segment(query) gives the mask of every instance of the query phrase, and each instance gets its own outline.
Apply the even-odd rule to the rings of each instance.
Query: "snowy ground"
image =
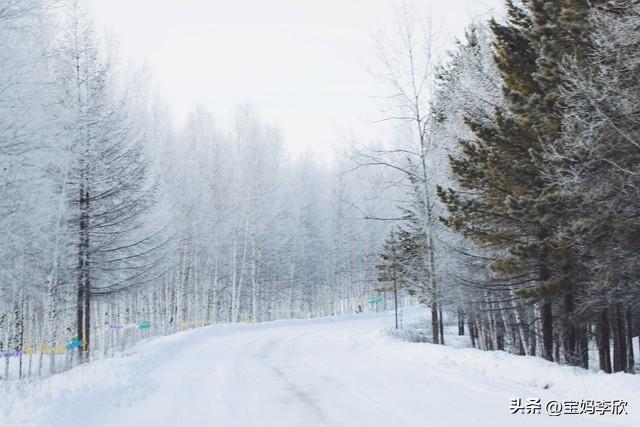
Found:
[[[98,361],[35,383],[0,383],[0,426],[59,426],[180,427],[203,426],[356,426],[530,426],[635,426],[640,420],[640,377],[626,374],[605,375],[559,366],[534,358],[512,356],[505,353],[404,342],[390,337],[383,330],[391,326],[391,314],[366,314],[338,318],[301,321],[282,321],[253,325],[227,325],[206,327],[140,343],[131,355]],[[613,416],[564,415],[558,416],[509,414],[510,399],[541,398],[543,404],[550,400],[628,400],[627,415]],[[404,316],[406,321],[423,314],[417,307]]]

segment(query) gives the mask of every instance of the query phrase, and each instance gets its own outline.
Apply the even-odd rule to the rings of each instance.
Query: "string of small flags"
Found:
[[[68,351],[74,350],[86,344],[86,340],[81,340],[74,336],[72,341],[68,343],[52,346],[45,344],[39,345],[39,352],[46,354],[62,354]],[[154,323],[146,321],[144,322],[121,324],[109,324],[105,326],[109,330],[127,330],[131,329],[144,330],[148,330],[153,326],[168,325],[172,324],[179,325],[175,323],[166,322],[162,323]],[[24,350],[16,351],[0,352],[0,356],[7,358],[30,356],[38,352],[31,347]],[[194,326],[209,326],[214,323],[209,320],[199,321],[187,321],[179,323],[180,328],[185,329]],[[254,322],[246,321],[242,323],[252,323]]]
[[[171,325],[177,325],[182,328],[187,328],[193,326],[209,326],[213,324],[213,322],[209,320],[198,320],[194,321],[186,321],[178,323],[170,322],[161,322],[159,323],[145,322],[122,324],[112,324],[106,325],[107,329],[118,330],[136,329],[141,330],[145,330],[149,329],[154,326]]]
[[[81,340],[76,337],[74,337],[72,341],[66,344],[62,344],[55,346],[49,346],[45,344],[40,345],[39,350],[40,353],[49,354],[61,354],[78,348],[86,344],[86,340]],[[31,356],[36,352],[33,347],[26,348],[28,349],[17,351],[13,351],[0,353],[3,357],[8,358],[26,356]]]

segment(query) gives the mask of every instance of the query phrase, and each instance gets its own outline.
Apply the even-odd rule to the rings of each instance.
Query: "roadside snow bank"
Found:
[[[622,425],[631,425],[631,419],[640,420],[640,376],[623,373],[609,374],[602,372],[594,372],[574,367],[558,365],[538,357],[513,355],[503,351],[483,351],[471,348],[452,347],[427,343],[406,342],[384,330],[378,330],[367,337],[372,349],[372,354],[385,359],[393,359],[404,364],[413,364],[427,370],[436,367],[452,378],[457,377],[470,384],[483,384],[488,389],[498,385],[503,388],[505,384],[513,384],[513,398],[540,398],[544,403],[553,400],[561,401],[592,400],[623,400],[629,402],[627,409],[629,417],[620,419]],[[452,337],[445,335],[445,340]]]

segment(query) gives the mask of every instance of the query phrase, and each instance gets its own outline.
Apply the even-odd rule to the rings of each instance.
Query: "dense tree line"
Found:
[[[425,248],[431,246],[436,256],[436,275],[439,279],[438,294],[422,278],[405,286],[429,300],[437,300],[459,315],[460,334],[466,321],[474,347],[504,350],[586,368],[596,359],[601,370],[634,372],[633,338],[639,335],[638,238],[638,187],[640,129],[638,125],[638,50],[640,39],[640,7],[633,1],[557,1],[525,0],[507,2],[507,20],[475,24],[468,29],[467,35],[436,69],[431,77],[432,95],[422,106],[431,113],[425,126],[430,135],[429,157],[434,178],[424,182],[425,192],[436,191],[438,200],[433,207],[440,224],[410,202],[401,206],[407,213],[394,237],[395,251],[407,277],[415,277],[416,265],[426,261]],[[435,240],[424,240],[425,228],[415,226],[420,217]],[[432,54],[414,41],[414,51],[426,58]],[[408,146],[403,140],[386,152],[388,156]],[[414,164],[410,155],[404,154],[403,168]],[[405,46],[410,46],[412,39],[404,34]],[[412,115],[406,108],[397,116]]]
[[[4,378],[53,373],[87,360],[125,348],[139,338],[211,323],[267,320],[347,313],[372,295],[377,252],[385,227],[364,223],[358,210],[379,202],[369,194],[375,191],[364,171],[347,173],[352,165],[340,160],[330,165],[311,158],[292,159],[285,152],[278,130],[262,122],[250,107],[239,107],[232,128],[222,128],[204,108],[195,108],[181,127],[174,125],[170,109],[150,85],[147,74],[117,62],[117,53],[98,35],[83,1],[0,0],[0,351]]]

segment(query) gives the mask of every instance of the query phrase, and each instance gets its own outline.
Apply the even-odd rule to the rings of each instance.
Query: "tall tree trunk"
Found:
[[[576,351],[576,329],[572,318],[574,307],[573,294],[569,292],[564,295],[564,304],[566,327],[563,332],[564,362],[570,365],[577,366],[580,364],[580,359]]]
[[[397,285],[396,272],[392,273],[394,278],[393,284],[394,296],[394,304],[395,324],[395,329],[399,329],[398,316],[398,287]]]
[[[84,234],[84,272],[83,276],[84,298],[84,327],[83,344],[78,348],[82,348],[83,362],[89,361],[90,331],[90,322],[91,316],[90,312],[91,306],[90,302],[91,296],[91,286],[90,245],[90,237],[89,233],[90,225],[89,211],[90,203],[90,196],[88,188],[88,184],[85,184],[84,191],[84,201],[85,199],[84,216],[85,227]],[[85,176],[89,173],[86,171]]]
[[[468,317],[468,325],[469,333],[471,340],[472,348],[476,348],[476,343],[477,333],[475,329],[475,320],[473,316],[468,314],[467,319]]]
[[[440,344],[444,345],[445,344],[444,335],[443,316],[444,318],[442,311],[442,307],[440,304],[438,308],[439,318],[438,316],[439,324],[440,340]]]
[[[238,291],[237,288],[237,260],[238,234],[237,227],[234,227],[233,238],[233,249],[231,255],[231,261],[230,265],[231,271],[231,283],[232,287],[231,292],[231,303],[230,308],[231,312],[229,321],[235,321],[236,315],[236,300]]]
[[[541,313],[542,332],[543,350],[543,356],[546,360],[553,361],[554,359],[553,355],[554,347],[553,324],[552,307],[551,303],[545,300],[542,304],[540,309]]]
[[[578,356],[578,366],[579,366],[585,369],[589,369],[589,325],[578,327],[576,331],[576,340]]]
[[[621,304],[617,304],[611,308],[613,336],[613,349],[614,353],[613,360],[613,372],[623,372],[627,370],[627,364],[626,331],[622,306]]]
[[[252,233],[251,238],[251,255],[252,259],[251,272],[251,284],[252,306],[252,322],[258,322],[258,308],[257,285],[257,267],[256,250],[255,235],[256,234]]]
[[[433,299],[431,302],[431,312],[432,334],[432,339],[434,344],[439,344],[439,326],[438,309],[437,304]]]
[[[84,340],[81,345],[83,356],[83,361],[88,362],[90,358],[91,324],[91,292],[89,271],[88,269],[89,263],[87,263],[87,273],[85,279],[84,306]]]
[[[245,219],[243,227],[243,241],[242,256],[240,264],[240,267],[236,292],[236,300],[234,304],[235,310],[234,322],[239,322],[241,317],[241,305],[242,293],[244,278],[245,267],[248,251],[248,221]]]
[[[634,362],[633,337],[633,325],[631,311],[630,309],[627,309],[625,313],[626,332],[627,362],[627,372],[632,373],[634,372]]]
[[[84,195],[85,197],[84,182],[84,173],[81,172],[81,183],[79,199],[79,218],[78,265],[76,313],[77,329],[77,337],[81,342],[84,338],[84,295],[85,289],[84,282],[86,255],[84,235],[87,227],[85,214],[84,210],[85,206]],[[83,348],[79,348],[78,350],[80,357],[78,358],[82,359]],[[81,171],[84,170],[81,165]]]
[[[505,341],[504,337],[505,329],[503,320],[502,315],[502,309],[499,304],[500,303],[495,303],[495,309],[493,313],[494,320],[496,332],[496,349],[503,351],[505,347]]]
[[[77,330],[76,331],[77,337],[80,341],[84,341],[84,293],[85,289],[84,284],[84,261],[83,252],[81,248],[79,251],[79,265],[77,290],[76,313]],[[78,350],[80,359],[82,359],[83,348],[79,347]]]
[[[535,322],[531,319],[535,319],[536,315],[535,311],[535,306],[531,306],[526,310],[527,314],[528,325],[527,330],[530,340],[530,346],[529,355],[534,356],[538,355],[538,322]],[[533,331],[530,329],[533,328]]]
[[[599,361],[599,366],[601,370],[607,373],[612,373],[610,350],[610,337],[609,314],[607,309],[603,309],[599,316],[596,332],[596,340],[598,349]]]
[[[514,336],[514,343],[517,349],[518,355],[527,355],[527,344],[528,338],[524,328],[523,320],[523,316],[521,316],[520,309],[516,306],[515,301],[512,301],[511,306],[510,315],[510,319],[513,323],[512,327]],[[513,289],[510,293],[510,296],[513,300],[514,296]]]

